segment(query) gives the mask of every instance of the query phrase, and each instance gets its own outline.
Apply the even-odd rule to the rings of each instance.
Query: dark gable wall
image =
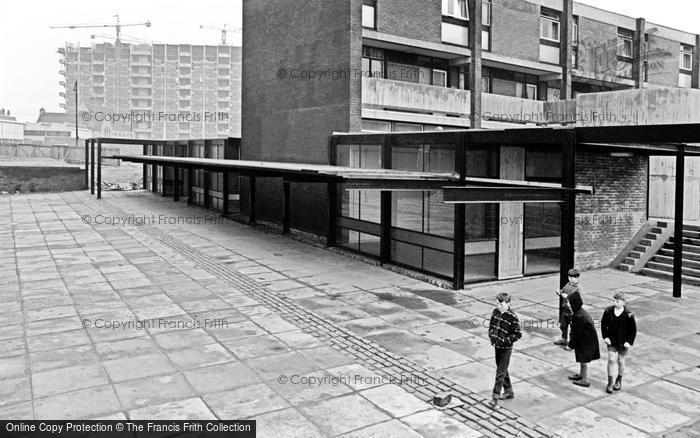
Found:
[[[287,0],[245,0],[243,5],[242,152],[242,159],[328,164],[328,136],[334,131],[345,132],[360,129],[360,114],[361,77],[354,72],[361,68],[361,0],[338,1],[318,0],[291,1]],[[292,227],[300,227],[302,223],[306,231],[325,234],[327,219],[325,185],[292,184]],[[257,214],[260,219],[281,222],[282,184],[280,179],[259,179],[257,187]],[[311,79],[291,77],[310,73],[327,75]],[[243,192],[243,210],[247,211],[247,180]]]
[[[436,43],[441,43],[442,2],[438,0],[378,0],[377,5],[377,31],[394,35]]]

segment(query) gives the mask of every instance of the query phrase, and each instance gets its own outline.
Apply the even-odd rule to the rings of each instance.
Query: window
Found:
[[[490,87],[490,77],[486,76],[482,76],[482,92],[486,93],[490,93],[491,92]]]
[[[643,63],[643,78],[644,82],[648,82],[648,61],[645,60]]]
[[[526,99],[535,100],[537,99],[537,85],[533,84],[526,84],[519,82],[515,82],[515,97]]]
[[[480,32],[482,33],[481,38],[482,36],[482,50],[486,51],[490,51],[490,30],[486,29],[484,29]]]
[[[376,5],[374,1],[369,0],[369,1],[365,0],[365,1],[362,7],[362,26],[367,28],[376,29]]]
[[[489,0],[484,0],[482,3],[482,25],[486,25],[487,26],[491,24],[491,1]]]
[[[633,37],[634,33],[632,31],[624,29],[618,29],[618,56],[629,58],[633,58]]]
[[[540,38],[551,41],[560,42],[560,24],[558,15],[548,12],[542,11],[540,21]]]
[[[468,20],[467,0],[442,0],[442,14],[448,16]]]
[[[573,18],[572,35],[571,39],[573,47],[574,46],[578,46],[579,40],[579,27],[578,23],[579,21],[577,16],[574,16]]]
[[[363,47],[362,72],[364,77],[384,78],[384,54],[383,50],[370,47]]]
[[[444,70],[433,69],[432,74],[432,85],[446,87],[447,85],[447,72]]]
[[[537,98],[537,85],[531,84],[526,84],[525,90],[527,99],[536,100]]]
[[[692,65],[693,47],[685,44],[681,44],[680,55],[680,69],[684,70],[688,70],[692,71]]]

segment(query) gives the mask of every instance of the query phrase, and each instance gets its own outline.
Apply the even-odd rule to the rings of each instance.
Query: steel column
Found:
[[[256,176],[250,176],[249,179],[249,222],[252,224],[256,222],[256,216],[255,212],[256,208]]]
[[[560,282],[559,287],[563,287],[568,281],[568,271],[574,267],[575,258],[574,254],[575,248],[575,212],[576,194],[574,190],[566,190],[564,197],[564,202],[561,206],[561,236],[560,259]],[[574,132],[568,132],[562,146],[562,188],[575,189],[575,172],[576,138]]]
[[[282,233],[289,233],[290,229],[290,181],[283,181],[283,228]]]
[[[101,171],[102,161],[102,142],[99,138],[97,141],[97,199],[101,199],[101,193],[102,175]]]
[[[683,226],[684,194],[685,166],[685,146],[681,145],[676,156],[675,204],[674,242],[673,277],[673,298],[681,298],[682,286]]]

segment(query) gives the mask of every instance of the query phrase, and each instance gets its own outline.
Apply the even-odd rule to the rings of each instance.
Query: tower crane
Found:
[[[221,32],[221,44],[226,46],[226,40],[227,32],[239,33],[243,30],[239,27],[230,27],[226,23],[221,27],[206,25],[200,25],[200,29],[210,29],[217,30]]]
[[[142,26],[149,27],[151,26],[151,22],[147,20],[147,21],[140,23],[120,23],[120,16],[117,14],[113,16],[116,18],[116,23],[103,23],[81,24],[66,25],[54,26],[49,27],[53,29],[66,28],[70,29],[89,28],[107,28],[111,27],[115,28],[116,34],[116,42],[119,43],[121,38],[121,27],[127,27]]]

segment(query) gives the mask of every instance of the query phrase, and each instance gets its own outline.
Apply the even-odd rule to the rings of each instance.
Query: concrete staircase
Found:
[[[647,263],[664,245],[669,238],[672,231],[669,227],[668,222],[649,220],[639,231],[635,237],[630,242],[623,251],[614,264],[621,270],[631,272],[638,273],[642,271]]]
[[[700,285],[700,226],[684,224],[682,237],[683,241],[682,272],[682,278],[684,282]],[[674,236],[670,236],[660,249],[656,252],[641,270],[641,274],[657,277],[671,279],[673,271],[673,263],[674,247],[676,240]]]
[[[649,220],[640,230],[616,261],[617,269],[630,272],[671,280],[673,273],[673,259],[675,240],[673,233],[673,224],[668,222]],[[700,226],[684,224],[683,235],[682,280],[687,283],[700,285]]]

